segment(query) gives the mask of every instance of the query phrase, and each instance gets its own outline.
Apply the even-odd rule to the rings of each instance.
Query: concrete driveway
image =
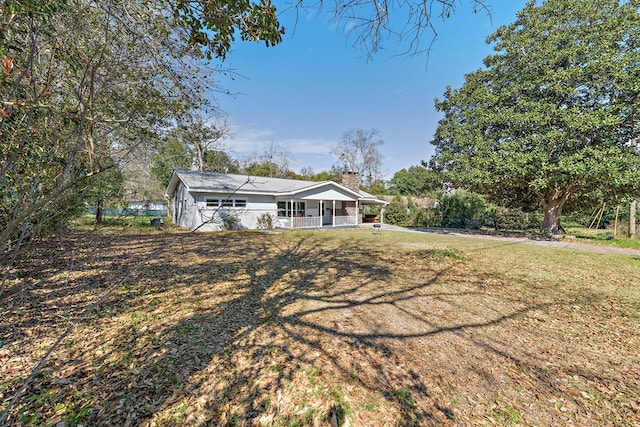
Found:
[[[386,230],[416,233],[424,233],[437,234],[443,236],[449,236],[453,238],[464,238],[481,239],[498,241],[517,242],[540,246],[562,248],[577,250],[587,251],[595,253],[627,255],[640,257],[640,250],[624,248],[613,246],[577,242],[571,241],[570,237],[560,240],[539,240],[523,237],[510,237],[489,235],[470,232],[439,229],[413,228],[407,228],[389,224],[379,224],[382,231]],[[372,224],[360,224],[361,228],[373,228]]]

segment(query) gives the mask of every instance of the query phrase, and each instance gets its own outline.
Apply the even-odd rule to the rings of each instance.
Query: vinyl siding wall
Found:
[[[275,216],[277,211],[275,200],[273,196],[248,195],[238,195],[230,196],[226,194],[208,193],[198,193],[195,197],[194,225],[192,229],[204,222],[208,222],[205,226],[201,227],[198,231],[218,231],[224,229],[224,219],[230,216],[235,216],[239,221],[239,228],[248,229],[256,229],[258,225],[258,218],[265,213]]]
[[[191,229],[195,228],[195,215],[196,207],[194,198],[187,190],[183,183],[181,181],[176,188],[173,200],[174,211],[173,216],[173,224],[185,228]]]

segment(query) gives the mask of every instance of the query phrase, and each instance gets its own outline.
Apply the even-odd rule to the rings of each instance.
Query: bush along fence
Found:
[[[517,208],[498,206],[487,201],[483,196],[465,191],[457,191],[456,193],[437,197],[427,206],[418,206],[409,199],[407,203],[397,198],[386,208],[385,217],[385,222],[402,226],[425,227],[463,228],[469,229],[490,228],[501,231],[521,231],[534,232],[540,230],[544,216],[541,211],[527,212]],[[623,203],[618,206],[606,206],[590,211],[589,208],[567,212],[562,214],[562,222],[564,226],[604,229],[614,227],[623,234],[628,227],[632,236],[637,228],[628,224],[627,218],[636,218],[629,206]]]

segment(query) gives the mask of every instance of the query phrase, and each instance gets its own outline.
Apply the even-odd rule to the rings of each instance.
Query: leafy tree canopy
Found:
[[[283,178],[303,179],[290,169],[291,159],[291,152],[284,146],[272,142],[261,154],[251,156],[245,159],[241,168],[241,171],[250,175]]]
[[[365,188],[366,191],[375,195],[382,195],[387,194],[387,188],[386,183],[383,179],[379,179],[374,181],[369,185],[369,186]]]
[[[580,198],[597,190],[603,196],[614,198],[637,190],[640,183],[638,157],[629,143],[638,136],[640,97],[640,18],[638,1],[598,0],[585,1],[547,0],[538,6],[533,0],[518,14],[515,23],[499,28],[487,41],[494,44],[495,53],[484,60],[485,67],[467,75],[461,89],[448,88],[442,100],[436,100],[436,107],[445,114],[438,126],[433,143],[437,150],[431,164],[447,173],[449,179],[454,185],[485,194],[494,202],[524,207],[537,203],[542,206],[545,216],[542,231],[556,233],[560,228],[560,212],[570,198]]]
[[[206,119],[198,115],[193,115],[187,117],[175,130],[182,143],[192,148],[196,156],[196,166],[198,171],[212,171],[216,168],[215,161],[217,161],[215,153],[224,151],[224,139],[230,135],[230,127],[227,122],[219,117],[213,117]],[[204,157],[208,151],[209,160],[213,162],[208,164]]]
[[[279,178],[296,179],[305,179],[293,171],[273,161],[265,160],[252,160],[247,162],[241,167],[240,172],[248,175]]]
[[[334,166],[328,171],[321,171],[317,173],[313,173],[305,174],[305,179],[318,182],[325,181],[333,181],[337,183],[342,183],[342,170]]]
[[[391,191],[402,195],[417,196],[423,196],[430,192],[442,190],[442,182],[440,174],[422,165],[417,165],[396,172],[393,177],[389,180],[388,186]]]
[[[223,173],[236,174],[240,173],[240,165],[239,161],[233,158],[226,152],[222,150],[207,150],[204,154],[204,171]]]
[[[276,7],[271,4],[270,0],[261,0],[257,3],[249,0],[218,0],[214,1],[196,0],[169,0],[174,10],[174,19],[181,25],[188,28],[189,41],[192,45],[201,46],[209,60],[213,56],[224,58],[229,50],[238,32],[242,40],[255,41],[264,41],[267,46],[272,46],[281,42],[285,29],[279,22],[276,13]]]
[[[174,169],[182,169],[189,170],[192,166],[194,158],[193,150],[181,140],[179,133],[175,131],[169,133],[163,138],[163,142],[159,146],[157,151],[151,159],[150,172],[152,178],[159,182],[162,188],[166,188],[171,178]]]

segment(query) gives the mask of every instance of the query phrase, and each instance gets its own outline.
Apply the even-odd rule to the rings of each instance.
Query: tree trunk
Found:
[[[631,238],[635,238],[636,232],[636,217],[637,201],[633,200],[630,205],[629,226],[629,237]]]
[[[542,234],[549,234],[556,235],[562,230],[563,230],[560,224],[560,217],[562,206],[564,205],[564,201],[561,199],[551,199],[543,202],[544,218],[541,230]]]
[[[167,197],[165,197],[165,200],[167,208],[167,217],[171,219],[172,222],[173,220],[173,208],[171,204],[171,200]]]
[[[200,145],[196,144],[197,149],[198,163],[198,171],[204,171],[204,156],[202,147]]]
[[[95,224],[98,225],[102,224],[104,215],[103,208],[103,200],[99,199],[97,203],[95,219]]]

